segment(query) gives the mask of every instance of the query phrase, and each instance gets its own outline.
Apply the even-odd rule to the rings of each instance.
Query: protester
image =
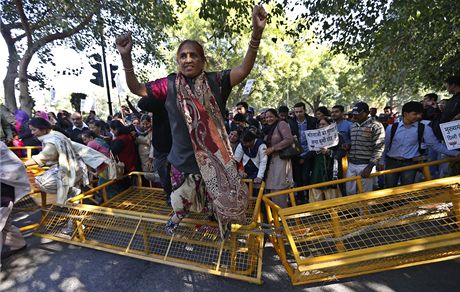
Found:
[[[253,196],[257,195],[260,184],[263,180],[266,169],[267,163],[268,158],[265,152],[267,147],[262,139],[258,139],[254,133],[250,131],[245,131],[242,135],[241,142],[236,149],[235,153],[234,158],[237,162],[243,164],[245,173],[244,177],[252,179],[255,185],[254,189]]]
[[[71,119],[73,123],[73,125],[71,129],[67,130],[67,133],[71,139],[71,140],[81,144],[83,144],[83,141],[81,137],[82,133],[90,131],[89,127],[83,121],[82,115],[78,112],[74,112],[71,116]]]
[[[289,108],[287,106],[283,105],[278,108],[278,111],[279,117],[282,121],[283,120],[287,122],[290,117],[289,116]]]
[[[142,171],[146,173],[145,178],[150,181],[154,181],[156,177],[152,174],[153,170],[153,160],[151,160],[149,156],[151,152],[152,142],[152,126],[151,117],[145,113],[140,119],[141,123],[139,129],[141,129],[136,139],[141,166]]]
[[[352,114],[354,123],[351,128],[351,141],[348,156],[348,168],[346,177],[361,176],[364,178],[362,180],[363,192],[369,192],[373,190],[373,182],[372,178],[368,178],[373,169],[378,163],[382,156],[384,149],[385,132],[382,124],[369,117],[369,106],[363,102],[359,102],[354,105],[351,114]],[[356,181],[346,182],[347,195],[357,194]]]
[[[233,153],[235,153],[236,149],[240,142],[240,132],[236,130],[234,130],[230,132],[228,136],[231,147]]]
[[[23,236],[17,227],[12,224],[12,219],[10,215],[13,207],[13,204],[29,193],[30,187],[27,174],[24,166],[20,159],[10,150],[7,147],[4,143],[0,141],[0,166],[1,164],[0,179],[1,186],[0,195],[1,200],[0,211],[0,247],[1,259],[5,259],[6,258],[25,249],[27,246]],[[0,271],[1,269],[1,261],[0,259]]]
[[[251,107],[249,107],[248,103],[244,101],[241,101],[236,104],[237,113],[234,117],[234,121],[238,114],[242,115],[250,127],[251,126],[252,126],[258,129],[260,129],[260,123],[253,117],[254,115],[254,109]],[[231,129],[231,130],[235,130],[235,124]]]
[[[291,146],[294,141],[294,138],[288,124],[284,121],[280,120],[277,111],[274,109],[268,109],[266,112],[266,120],[269,128],[264,140],[267,144],[267,148],[265,152],[269,157],[269,162],[266,179],[266,187],[267,191],[272,192],[286,189],[293,186],[293,179],[291,159],[280,159],[279,152],[284,149]],[[288,202],[286,196],[278,196],[273,198],[273,201],[281,207],[287,207]]]
[[[288,120],[292,135],[297,137],[302,147],[303,151],[299,156],[292,159],[293,174],[296,187],[304,186],[310,184],[310,177],[312,169],[312,162],[313,152],[310,152],[307,140],[304,132],[307,130],[316,129],[317,125],[317,120],[313,117],[309,116],[306,112],[305,104],[302,101],[294,105],[294,110],[295,118]],[[303,192],[298,192],[296,198],[299,204],[308,202],[308,191]]]
[[[350,142],[350,132],[352,124],[353,123],[349,121],[344,118],[344,107],[341,105],[336,105],[332,107],[331,116],[334,122],[336,123],[337,129],[342,136],[344,140],[344,143],[349,144]]]
[[[317,120],[318,122],[321,118],[322,119],[325,117],[330,117],[330,113],[326,106],[319,106],[315,111],[315,117]]]
[[[43,166],[49,166],[50,168],[40,175],[35,178],[36,183],[41,190],[45,192],[57,195],[56,202],[62,204],[71,198],[81,193],[81,185],[88,184],[87,169],[85,164],[81,158],[73,148],[70,140],[66,136],[59,132],[52,130],[52,126],[47,120],[40,118],[34,118],[30,120],[29,126],[32,134],[38,138],[44,147],[41,152],[25,162],[26,166],[36,165]]]
[[[130,129],[117,120],[113,120],[110,124],[111,130],[114,136],[114,138],[110,146],[110,150],[116,159],[124,163],[125,169],[125,174],[129,174],[130,172],[140,170],[140,166],[139,161],[138,154],[135,143],[135,139],[130,132]]]
[[[341,134],[339,132],[339,144],[330,148],[323,148],[319,151],[316,151],[313,160],[313,171],[310,180],[310,184],[320,183],[339,179],[339,164],[342,158],[345,154],[345,152],[342,148],[343,139]],[[309,191],[309,203],[325,200],[341,197],[341,191],[337,185],[330,185],[330,186],[319,188],[314,188]],[[318,127],[319,129],[327,127],[332,123],[332,119],[325,117],[318,120]]]
[[[219,223],[222,237],[227,230],[227,224],[233,222],[244,223],[247,201],[247,187],[239,179],[235,161],[231,159],[232,155],[224,124],[223,116],[227,99],[232,87],[244,80],[252,69],[265,25],[267,13],[261,6],[255,6],[253,13],[253,32],[248,51],[241,65],[233,69],[214,73],[208,73],[204,71],[206,60],[202,46],[195,41],[188,40],[181,43],[177,52],[178,73],[146,84],[140,84],[135,76],[131,57],[132,41],[130,33],[117,38],[117,46],[122,58],[128,86],[133,93],[163,102],[169,117],[172,136],[172,147],[168,158],[172,165],[174,191],[171,195],[172,205],[175,213],[167,223],[166,229],[167,233],[173,233],[182,219],[191,211],[200,212],[210,206]],[[211,205],[206,202],[205,183],[208,192]],[[198,130],[205,135],[196,135]]]
[[[454,95],[447,101],[446,105],[445,110],[442,114],[440,121],[442,123],[448,122],[460,118],[460,76],[452,76],[447,78],[445,82],[446,89],[448,93]]]
[[[460,155],[460,151],[452,150],[447,150],[446,146],[438,141],[434,135],[431,126],[419,122],[424,112],[424,108],[420,102],[409,102],[404,104],[402,109],[403,121],[399,123],[396,123],[386,129],[385,140],[385,147],[384,154],[379,163],[386,169],[392,169],[417,164],[423,162],[426,158],[426,152],[422,147],[422,142],[437,152],[441,153],[448,156],[456,156]],[[417,170],[409,170],[402,172],[392,173],[385,176],[385,188],[391,188],[397,186],[400,179],[401,185],[405,185],[414,183]]]

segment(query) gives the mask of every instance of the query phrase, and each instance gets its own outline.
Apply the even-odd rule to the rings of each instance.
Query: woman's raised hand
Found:
[[[121,55],[124,55],[131,54],[132,46],[132,32],[127,32],[121,35],[116,38],[116,45],[117,49]]]
[[[254,7],[252,16],[253,28],[256,37],[260,37],[266,25],[268,13],[265,10],[262,5],[256,5]]]

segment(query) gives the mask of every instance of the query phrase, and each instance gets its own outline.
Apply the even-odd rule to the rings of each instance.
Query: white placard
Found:
[[[242,95],[245,96],[249,95],[250,92],[252,87],[255,80],[256,79],[248,79],[244,89]]]
[[[327,127],[319,129],[310,130],[304,131],[307,140],[308,146],[311,151],[318,151],[322,148],[329,148],[335,146],[339,143],[339,137],[337,128],[335,123],[333,123]]]
[[[115,82],[117,90],[118,96],[124,96],[125,92],[125,90],[119,73],[116,73],[115,78]]]
[[[95,106],[95,101],[93,97],[87,96],[86,98],[81,100],[81,111],[87,113],[88,113],[92,110],[94,110]]]
[[[444,138],[444,140],[448,149],[448,150],[459,149],[460,147],[460,120],[455,120],[457,121],[453,121],[440,124],[440,128]]]
[[[53,107],[57,105],[58,99],[56,97],[56,91],[54,87],[50,89],[50,106]]]

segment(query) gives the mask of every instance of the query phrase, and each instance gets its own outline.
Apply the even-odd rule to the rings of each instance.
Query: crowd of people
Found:
[[[356,102],[349,112],[343,105],[335,105],[331,108],[321,106],[314,110],[314,116],[308,115],[305,104],[300,101],[290,108],[286,105],[257,112],[244,101],[238,102],[233,109],[227,109],[227,100],[232,88],[244,80],[252,69],[265,25],[267,14],[261,6],[255,6],[253,14],[253,31],[247,52],[240,66],[231,69],[215,72],[204,72],[206,61],[204,50],[198,42],[189,40],[182,42],[177,51],[178,73],[142,84],[137,80],[131,58],[132,40],[130,32],[121,36],[115,41],[122,60],[129,89],[141,97],[136,108],[129,100],[119,113],[104,120],[93,111],[85,117],[78,112],[59,111],[57,115],[40,110],[31,119],[24,111],[18,110],[10,122],[3,114],[0,139],[10,146],[43,146],[24,165],[53,166],[44,174],[35,179],[44,191],[58,194],[58,202],[62,203],[81,192],[82,186],[88,183],[88,168],[99,180],[100,185],[113,177],[113,161],[122,162],[125,174],[135,171],[146,172],[145,179],[164,188],[167,204],[175,210],[165,227],[166,233],[173,234],[181,222],[190,212],[209,212],[212,220],[218,221],[222,237],[226,235],[230,223],[243,222],[250,194],[240,178],[249,178],[254,181],[256,193],[260,184],[264,180],[266,192],[336,180],[344,177],[361,176],[364,192],[414,183],[418,178],[418,171],[412,170],[388,175],[376,180],[369,177],[372,171],[397,168],[431,160],[460,155],[459,150],[448,150],[439,129],[439,124],[460,119],[460,76],[446,79],[447,91],[453,95],[451,99],[438,101],[435,93],[427,94],[422,101],[412,101],[402,105],[401,114],[393,113],[391,107],[385,107],[382,114],[364,102]],[[357,194],[356,183],[352,181],[296,193],[297,204],[313,202]],[[305,131],[323,128],[336,125],[339,138],[336,146],[317,150],[310,150]],[[442,165],[431,170],[434,178],[452,175],[452,169]],[[275,197],[276,203],[283,208],[290,204],[287,197]],[[297,144],[300,148],[296,154],[285,156],[283,151]],[[345,156],[349,159],[346,173],[342,163]],[[20,150],[14,150],[19,157],[26,155]],[[2,208],[10,205],[2,197]],[[81,149],[92,149],[89,155]]]

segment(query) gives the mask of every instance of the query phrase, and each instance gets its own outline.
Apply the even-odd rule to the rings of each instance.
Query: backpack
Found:
[[[422,157],[425,153],[425,149],[420,148],[423,141],[423,138],[425,126],[426,125],[420,122],[419,122],[417,130],[418,142],[418,151]],[[389,151],[391,148],[393,140],[394,137],[398,127],[399,122],[394,123],[391,127],[390,142]]]

